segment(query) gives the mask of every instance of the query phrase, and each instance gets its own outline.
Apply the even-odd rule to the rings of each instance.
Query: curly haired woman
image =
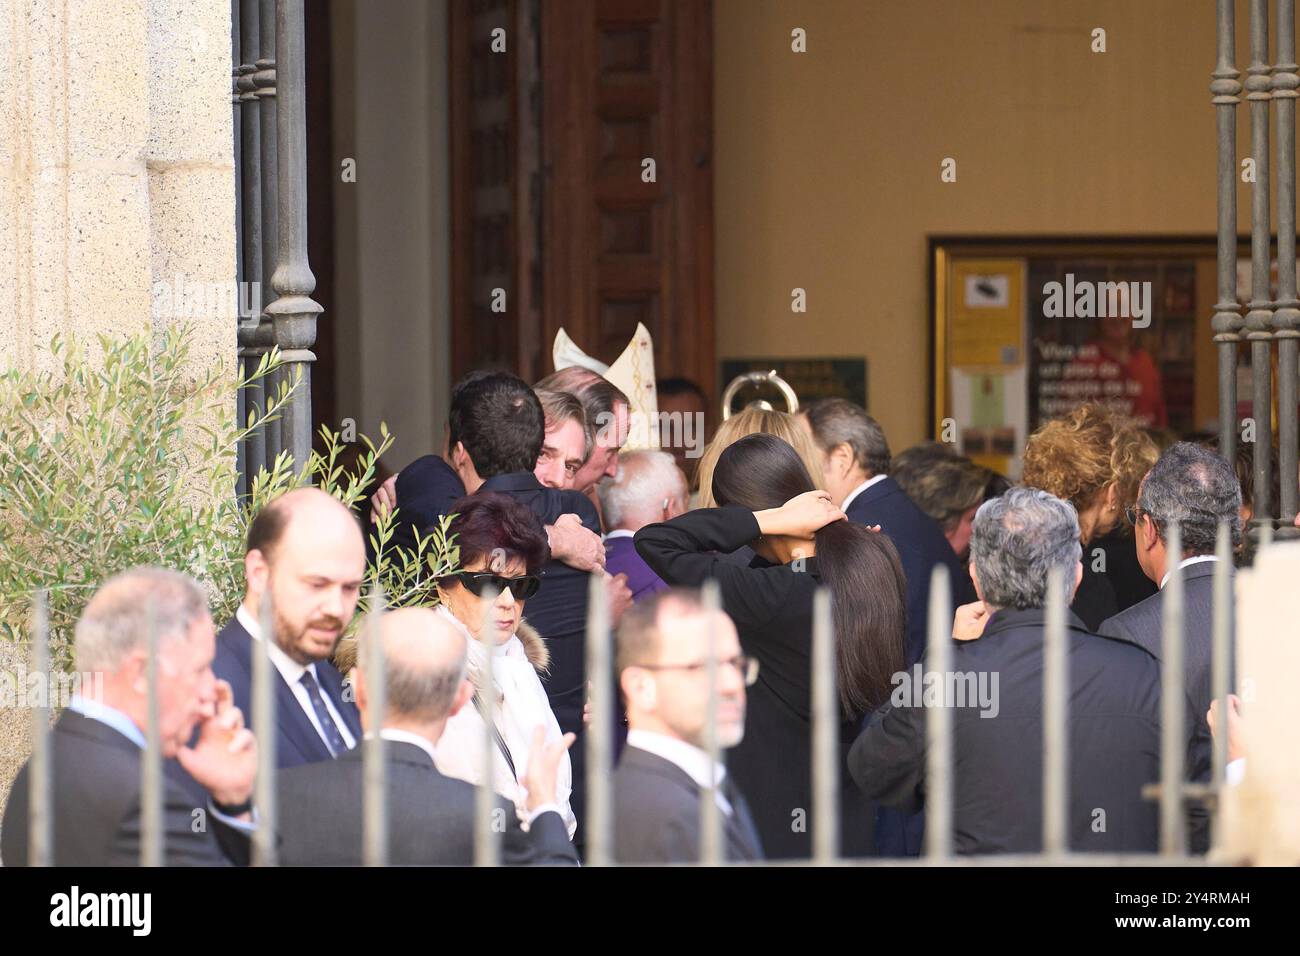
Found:
[[[1159,455],[1153,440],[1136,424],[1097,404],[1082,404],[1063,417],[1044,423],[1029,437],[1024,454],[1022,480],[1025,485],[1043,490],[1073,504],[1078,514],[1084,553],[1084,576],[1070,609],[1093,631],[1103,620],[1119,611],[1115,587],[1108,576],[1106,561],[1097,561],[1097,540],[1128,522],[1126,511],[1136,503],[1140,483]]]

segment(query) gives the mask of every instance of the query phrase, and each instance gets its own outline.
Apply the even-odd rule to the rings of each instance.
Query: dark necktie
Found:
[[[743,797],[732,781],[729,773],[722,781],[719,789],[731,805],[732,812],[727,821],[743,848],[742,859],[762,859],[761,846]]]
[[[330,714],[317,682],[309,668],[302,675],[301,682],[305,688],[320,725],[325,741],[333,756],[337,757],[341,753],[346,752],[348,747]]]

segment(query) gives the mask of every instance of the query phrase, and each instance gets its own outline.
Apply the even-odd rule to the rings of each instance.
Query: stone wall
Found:
[[[43,368],[48,361],[46,346],[55,333],[84,341],[94,356],[97,333],[132,332],[178,320],[184,313],[183,301],[160,311],[155,307],[159,286],[229,284],[235,277],[235,185],[232,141],[230,0],[0,0],[0,251],[0,367]],[[190,351],[196,364],[233,360],[236,316],[219,305],[205,314],[183,316],[196,330]],[[28,711],[0,708],[0,810],[12,778],[28,753]],[[0,644],[0,668],[15,671],[26,651]]]

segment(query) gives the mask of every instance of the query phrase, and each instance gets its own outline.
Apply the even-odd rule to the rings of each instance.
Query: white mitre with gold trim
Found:
[[[624,450],[638,450],[658,448],[657,411],[657,399],[652,338],[643,323],[638,324],[633,338],[615,362],[609,366],[589,356],[578,347],[562,328],[557,332],[553,347],[553,359],[556,371],[572,366],[579,366],[597,373],[617,387],[628,396],[630,407],[630,432]]]

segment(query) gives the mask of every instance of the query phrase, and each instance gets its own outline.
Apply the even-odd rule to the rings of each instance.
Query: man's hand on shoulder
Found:
[[[981,600],[972,603],[959,606],[956,610],[954,621],[952,636],[954,640],[965,641],[978,639],[982,634],[990,615],[987,607]]]
[[[555,523],[546,527],[552,558],[583,571],[588,572],[603,570],[605,561],[605,548],[600,536],[587,529],[576,514],[564,514],[559,517]]]
[[[394,474],[382,483],[371,498],[371,516],[372,522],[377,524],[385,513],[391,513],[396,507],[396,493],[395,488],[398,475]]]

